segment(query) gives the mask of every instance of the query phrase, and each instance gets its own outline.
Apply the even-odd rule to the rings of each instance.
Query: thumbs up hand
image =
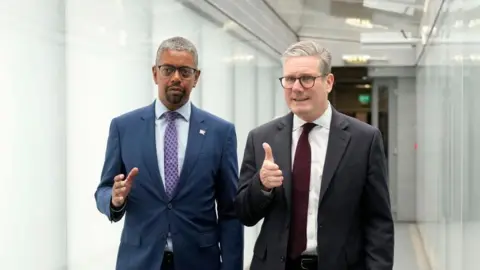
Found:
[[[275,164],[273,157],[272,149],[268,143],[263,143],[263,147],[265,152],[265,158],[262,167],[260,171],[260,179],[264,188],[268,191],[274,188],[282,185],[283,181],[283,177],[282,172],[277,164]]]

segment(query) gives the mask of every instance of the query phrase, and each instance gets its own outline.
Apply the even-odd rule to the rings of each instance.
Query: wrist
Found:
[[[122,204],[118,205],[118,206],[114,204],[113,199],[111,199],[110,203],[110,207],[115,210],[119,210],[122,209],[125,203],[124,201]]]
[[[264,185],[262,180],[260,178],[260,184],[261,190],[268,192],[269,192],[273,189],[271,188],[269,188]]]

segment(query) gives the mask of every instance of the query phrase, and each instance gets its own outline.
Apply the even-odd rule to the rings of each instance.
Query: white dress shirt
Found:
[[[164,188],[165,188],[164,165],[164,137],[167,124],[164,114],[168,110],[158,98],[155,103],[155,132],[156,148],[158,164],[160,173]],[[188,139],[189,123],[191,112],[191,104],[192,103],[188,102],[184,105],[176,110],[182,117],[175,120],[176,125],[178,134],[178,172],[181,172],[183,165]],[[172,243],[170,237],[167,237],[167,243],[166,250],[173,251]]]
[[[311,148],[311,165],[310,182],[308,206],[307,227],[307,245],[305,254],[316,254],[317,240],[317,219],[322,178],[326,154],[328,142],[332,112],[331,106],[329,102],[327,109],[323,115],[312,123],[317,124],[311,131],[308,138]],[[307,123],[294,114],[293,122],[292,139],[292,161],[294,160],[296,148],[301,134],[303,130],[302,125]]]

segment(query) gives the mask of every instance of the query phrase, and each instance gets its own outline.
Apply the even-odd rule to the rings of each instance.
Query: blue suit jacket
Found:
[[[105,215],[113,222],[120,220],[125,212],[125,220],[117,259],[116,270],[160,270],[167,236],[170,231],[173,244],[174,262],[176,270],[218,270],[243,270],[243,227],[235,216],[233,203],[237,188],[238,178],[237,144],[235,127],[230,123],[192,105],[188,140],[183,167],[178,185],[172,199],[167,198],[157,164],[155,140],[155,115],[154,104],[133,111],[113,119],[110,126],[105,161],[100,182],[95,195],[98,210]],[[125,211],[116,216],[110,211],[111,193],[114,177],[119,174],[127,174],[134,167],[140,169],[128,196]],[[217,203],[218,219],[217,218],[215,201]],[[206,131],[201,135],[200,130]]]

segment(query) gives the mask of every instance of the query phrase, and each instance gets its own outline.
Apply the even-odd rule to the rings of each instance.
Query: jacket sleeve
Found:
[[[365,223],[364,227],[365,241],[366,263],[367,269],[386,270],[392,270],[393,266],[394,242],[394,225],[391,212],[389,191],[388,190],[388,180],[386,159],[381,134],[377,129],[373,136],[368,163],[368,174],[362,200],[363,200]]]
[[[122,161],[119,134],[115,119],[111,120],[104,163],[101,175],[101,179],[94,196],[96,201],[97,209],[103,214],[112,222],[116,222],[122,219],[122,218],[125,213],[125,204],[118,209],[114,209],[111,203],[111,199],[112,189],[114,181],[114,177],[119,174],[125,174],[125,169]]]
[[[236,197],[235,204],[236,213],[244,225],[249,226],[255,226],[261,219],[265,217],[268,211],[269,207],[273,200],[275,192],[266,192],[263,190],[259,175],[259,171],[256,166],[255,149],[253,141],[253,133],[249,132],[245,148],[243,160],[241,166],[239,182],[239,186]]]
[[[218,221],[220,236],[220,243],[222,262],[222,270],[243,270],[243,253],[244,249],[243,226],[237,218],[235,214],[234,203],[235,196],[238,184],[238,169],[237,146],[237,141],[236,132],[234,126],[230,124],[227,134],[227,138],[223,146],[221,162],[218,175],[216,181],[216,196],[218,217]]]

